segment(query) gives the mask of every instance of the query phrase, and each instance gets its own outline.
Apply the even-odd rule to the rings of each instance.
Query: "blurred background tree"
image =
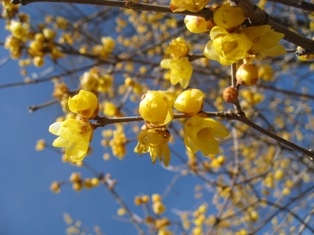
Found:
[[[46,102],[29,106],[30,112],[42,112],[50,106],[57,104],[62,108],[55,109],[58,122],[76,117],[68,108],[68,100],[83,89],[97,94],[99,105],[99,117],[88,116],[94,129],[94,136],[84,161],[73,162],[62,150],[58,153],[62,157],[61,162],[76,167],[68,178],[52,182],[51,191],[62,194],[62,188],[72,186],[75,191],[91,189],[104,185],[120,207],[117,212],[122,220],[114,220],[116,224],[132,223],[135,229],[127,234],[312,234],[314,230],[312,223],[314,186],[311,179],[313,175],[313,92],[313,64],[314,42],[310,39],[313,35],[314,2],[301,1],[247,1],[164,1],[66,1],[47,1],[55,3],[31,3],[44,1],[23,0],[13,1],[27,6],[14,5],[6,0],[2,1],[2,19],[9,34],[1,43],[11,56],[1,60],[15,60],[22,77],[21,81],[1,84],[1,89],[38,84],[50,87],[52,96],[48,95]],[[188,151],[185,146],[188,140],[183,140],[189,129],[184,127],[193,113],[193,109],[197,104],[192,102],[187,105],[192,114],[175,106],[178,111],[167,127],[154,124],[139,113],[139,103],[149,95],[148,91],[167,91],[176,99],[185,90],[194,88],[202,91],[195,96],[201,97],[202,113],[224,124],[229,131],[228,137],[219,139],[219,154],[209,149],[209,153]],[[165,162],[153,167],[161,168],[160,174],[172,175],[163,192],[149,193],[137,190],[137,184],[129,174],[118,181],[115,177],[115,171],[98,170],[93,157],[108,164],[115,157],[123,161],[135,154],[146,152],[137,145],[146,129],[166,136],[171,156],[169,165]],[[67,214],[65,218],[68,235],[88,233]],[[130,200],[120,193],[115,185],[122,181],[136,192]],[[221,39],[222,56],[213,60],[211,39],[215,43]],[[150,145],[150,152],[135,163],[138,168],[146,167],[148,157],[153,151]],[[41,151],[51,147],[51,142],[38,140],[36,150]],[[148,173],[142,176],[152,188],[158,179]],[[214,145],[211,135],[202,135],[205,147]],[[184,209],[173,206],[177,196],[186,203]],[[227,45],[222,43],[233,35],[241,35],[239,41],[233,40]],[[155,118],[164,111],[158,102]],[[196,122],[195,127],[200,132],[203,124]],[[185,184],[195,188],[193,192],[184,188]],[[223,10],[222,3],[233,9]],[[177,195],[175,191],[179,184],[181,193]],[[84,221],[85,215],[74,215]],[[278,47],[264,48],[269,43]],[[241,12],[232,17],[234,9]],[[102,234],[99,228],[95,234]]]

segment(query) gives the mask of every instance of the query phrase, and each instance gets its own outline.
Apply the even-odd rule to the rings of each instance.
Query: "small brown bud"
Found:
[[[232,87],[228,87],[224,89],[223,93],[223,97],[224,101],[228,103],[232,103],[236,102],[238,96],[238,92],[236,88]]]

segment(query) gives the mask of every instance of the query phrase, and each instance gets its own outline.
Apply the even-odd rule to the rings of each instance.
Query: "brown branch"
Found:
[[[102,63],[97,63],[90,65],[84,66],[80,68],[69,71],[55,75],[49,76],[45,78],[35,79],[31,79],[30,81],[24,82],[26,81],[10,83],[6,84],[0,84],[0,89],[5,88],[13,87],[18,86],[24,86],[39,83],[50,81],[54,79],[59,79],[64,76],[70,75],[84,71],[87,69],[89,69],[95,66],[101,65],[102,64],[106,62],[100,62]]]
[[[287,90],[275,87],[262,84],[259,84],[261,85],[257,85],[261,88],[266,90],[270,90],[284,94],[291,96],[293,96],[301,98],[314,99],[314,95],[300,93],[289,90]]]
[[[284,34],[284,39],[296,45],[301,47],[305,50],[305,54],[309,54],[314,53],[314,40],[309,39],[302,36],[289,30],[289,29],[276,22],[272,19],[269,17],[266,22],[266,24],[269,24],[275,31],[280,32]]]
[[[251,127],[256,130],[265,135],[290,148],[298,151],[308,156],[309,156],[309,158],[312,162],[314,159],[314,151],[310,150],[308,150],[285,139],[267,130],[251,121],[244,115],[232,115],[231,114],[230,119],[237,120]]]
[[[113,196],[117,202],[121,207],[125,209],[126,212],[130,218],[132,223],[139,233],[139,235],[144,235],[145,233],[141,227],[139,222],[135,215],[129,208],[121,196],[116,192],[114,188],[108,181],[107,177],[100,173],[99,173],[93,168],[85,162],[84,161],[83,166],[84,166],[92,172],[103,184]]]
[[[263,134],[290,148],[294,150],[298,151],[308,156],[312,162],[314,159],[314,151],[308,150],[285,139],[279,136],[272,132],[267,130],[251,121],[247,118],[243,112],[236,111],[222,112],[203,112],[209,117],[218,117],[230,120],[236,120],[242,122]],[[95,118],[96,123],[93,124],[95,128],[102,127],[110,124],[119,123],[133,122],[144,121],[141,116],[131,116],[129,117],[116,117],[112,118],[104,117],[99,117]],[[174,119],[188,118],[190,117],[183,114],[174,114]]]
[[[193,15],[200,16],[206,19],[211,19],[213,16],[213,12],[209,8],[205,8],[202,10],[198,12],[183,11],[181,12],[172,12],[170,8],[167,6],[160,5],[156,5],[141,3],[137,3],[130,0],[123,1],[105,0],[12,0],[11,3],[14,4],[19,4],[26,5],[31,3],[40,2],[52,2],[61,3],[59,2],[68,3],[83,4],[96,5],[114,7],[118,7],[135,10],[144,11],[149,11],[165,13],[169,13],[187,15]]]
[[[177,12],[172,12],[168,6],[139,3],[132,2],[131,0],[122,1],[104,0],[12,0],[11,3],[14,4],[20,4],[25,5],[36,2],[57,2],[82,4],[97,5],[113,7],[118,7],[142,11],[151,11],[156,12],[178,14],[199,16],[205,18],[207,21],[213,17],[213,12],[209,8],[205,8],[198,12],[191,12],[187,11]],[[253,25],[269,24],[277,31],[285,34],[284,39],[296,45],[300,46],[305,49],[307,54],[314,53],[314,44],[313,40],[306,38],[291,31],[285,27],[268,18],[267,13],[255,5],[249,0],[228,0],[232,5],[236,5],[240,6],[246,16],[249,18]]]
[[[280,3],[289,6],[301,9],[307,11],[314,11],[314,4],[312,3],[300,0],[267,0],[271,2]]]

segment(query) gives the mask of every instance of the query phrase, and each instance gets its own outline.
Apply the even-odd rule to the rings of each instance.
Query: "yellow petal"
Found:
[[[55,135],[59,135],[59,131],[62,124],[62,122],[56,122],[52,124],[49,126],[49,132]]]
[[[214,60],[219,62],[220,61],[220,57],[216,50],[214,49],[212,45],[213,45],[213,41],[211,39],[206,45],[204,51],[204,55],[209,59]]]
[[[213,40],[217,38],[225,35],[228,34],[228,31],[225,29],[221,27],[217,26],[215,26],[215,28],[214,26],[210,32],[210,38]]]
[[[285,54],[286,54],[286,49],[282,46],[284,45],[278,44],[273,47],[269,49],[261,51],[261,52],[267,56],[279,56]]]

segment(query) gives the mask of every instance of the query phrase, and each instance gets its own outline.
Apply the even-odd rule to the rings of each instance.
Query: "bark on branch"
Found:
[[[11,3],[15,4],[19,4],[26,5],[31,3],[40,2],[70,3],[81,4],[97,5],[113,7],[118,7],[142,11],[147,11],[167,13],[175,14],[192,15],[200,16],[208,20],[212,18],[213,13],[210,9],[206,8],[198,12],[191,12],[187,11],[179,12],[172,12],[168,6],[139,3],[132,2],[131,0],[122,1],[106,0],[12,0]],[[284,34],[284,39],[304,49],[304,54],[309,54],[314,53],[314,41],[291,31],[287,28],[277,23],[268,17],[267,13],[259,8],[255,5],[249,0],[228,0],[233,5],[237,5],[241,7],[247,17],[249,18],[253,25],[267,24],[271,25],[273,29]],[[301,5],[304,6],[303,2]]]

